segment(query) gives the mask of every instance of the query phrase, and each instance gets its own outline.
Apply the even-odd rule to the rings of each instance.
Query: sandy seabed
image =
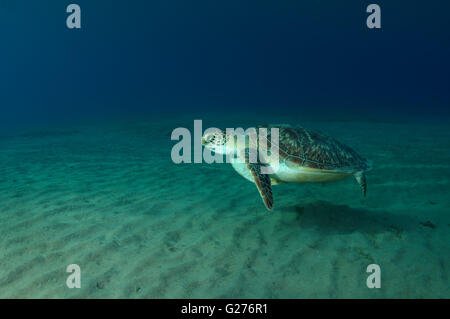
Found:
[[[368,193],[366,198],[362,197],[359,187],[353,179],[327,184],[287,184],[273,187],[275,207],[272,213],[266,210],[254,185],[239,176],[228,164],[174,164],[170,158],[171,147],[176,143],[170,139],[171,130],[180,126],[192,127],[192,120],[168,120],[156,123],[151,121],[18,132],[0,135],[0,298],[450,298],[450,132],[448,125],[370,122],[299,122],[306,127],[319,129],[356,148],[373,162],[373,168],[368,174]],[[368,289],[366,267],[374,263],[381,266],[381,289]],[[81,269],[81,289],[69,289],[66,285],[68,264],[78,264]],[[211,121],[203,127],[217,125]]]

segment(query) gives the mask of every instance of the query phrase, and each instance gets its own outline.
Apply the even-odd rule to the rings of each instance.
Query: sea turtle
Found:
[[[250,139],[251,134],[246,131],[247,137],[239,142],[239,133],[220,130],[207,131],[202,138],[202,144],[208,149],[220,154],[234,154],[230,160],[233,167],[238,173],[256,185],[267,209],[272,210],[273,204],[272,185],[287,183],[329,182],[341,180],[353,175],[360,186],[365,197],[366,193],[366,181],[365,172],[371,168],[368,161],[351,148],[331,137],[305,128],[283,124],[281,125],[270,125],[258,126],[254,131],[260,133],[262,129],[266,129],[267,133],[263,138],[264,143],[258,142],[258,138]],[[279,153],[277,164],[270,158],[272,144]],[[271,143],[273,128],[277,128],[279,133],[278,146],[275,140]],[[273,168],[272,174],[262,173],[262,166]],[[250,153],[257,149],[256,160],[251,160]],[[241,161],[237,160],[236,154],[241,154]],[[277,133],[273,133],[274,138]]]

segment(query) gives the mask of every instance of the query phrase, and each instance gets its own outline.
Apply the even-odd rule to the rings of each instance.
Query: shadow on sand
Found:
[[[314,228],[320,232],[329,233],[345,234],[355,232],[365,233],[370,234],[388,232],[400,233],[404,231],[410,231],[417,228],[419,222],[416,218],[401,214],[394,214],[386,212],[374,211],[363,209],[350,207],[346,205],[337,205],[324,201],[319,201],[307,204],[304,206],[287,206],[278,208],[281,213],[296,213],[294,221],[290,221],[291,226],[297,225],[303,228]]]

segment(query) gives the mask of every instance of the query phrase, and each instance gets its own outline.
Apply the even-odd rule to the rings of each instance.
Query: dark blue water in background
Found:
[[[357,118],[399,120],[449,117],[450,93],[450,25],[448,1],[376,1],[382,9],[382,30],[371,30],[366,27],[366,6],[374,1],[254,1],[238,0],[216,1],[182,1],[178,0],[156,1],[44,1],[2,0],[0,4],[0,103],[1,109],[0,124],[2,128],[112,117],[157,116],[159,112],[203,114],[214,111],[310,114],[343,119]],[[67,4],[78,3],[82,11],[82,30],[70,30],[65,26]]]

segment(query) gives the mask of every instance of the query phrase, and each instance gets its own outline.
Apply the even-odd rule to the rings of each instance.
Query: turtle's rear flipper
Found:
[[[261,173],[261,167],[265,164],[255,163],[250,163],[249,158],[249,151],[248,147],[245,151],[245,159],[248,169],[251,173],[254,179],[254,181],[262,198],[265,205],[268,210],[272,210],[273,204],[273,200],[271,184],[270,175]]]
[[[366,182],[366,178],[364,172],[361,171],[354,174],[356,180],[360,186],[362,190],[364,196],[366,196],[366,188],[367,190]]]

